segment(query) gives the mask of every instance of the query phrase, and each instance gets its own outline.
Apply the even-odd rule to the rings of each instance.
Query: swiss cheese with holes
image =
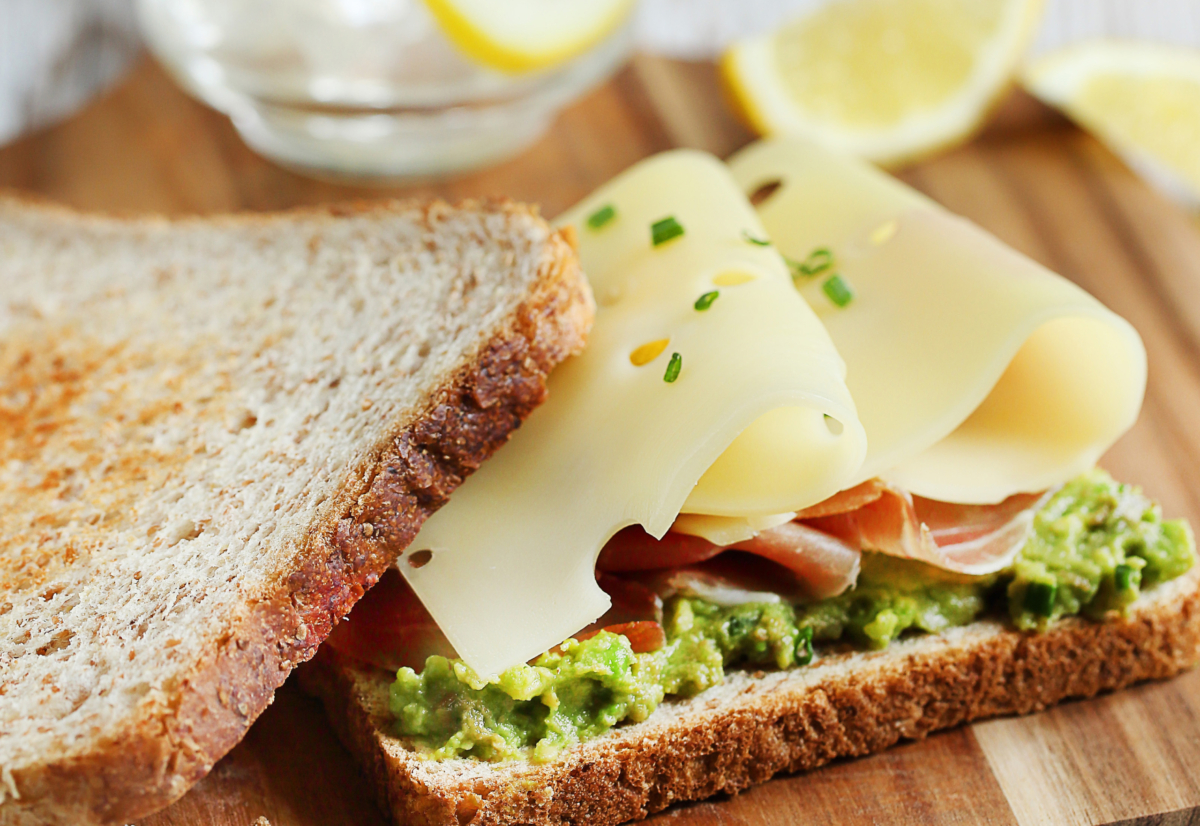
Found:
[[[550,379],[550,397],[501,450],[460,488],[448,504],[427,522],[399,567],[463,660],[480,674],[491,675],[551,648],[603,614],[610,602],[594,581],[595,556],[616,530],[634,523],[661,537],[681,512],[747,518],[758,524],[818,502],[852,482],[866,454],[866,439],[844,380],[845,367],[816,315],[794,289],[787,267],[775,249],[748,241],[764,238],[764,228],[724,165],[706,154],[682,150],[656,156],[631,168],[559,219],[578,228],[581,259],[600,305],[585,353],[560,366]]]
[[[855,294],[846,307],[835,307],[822,290],[824,274],[798,277],[802,292],[820,316],[848,366],[848,383],[868,436],[869,452],[857,480],[881,476],[921,496],[959,503],[995,503],[1014,493],[1046,490],[1089,468],[1138,417],[1146,381],[1146,353],[1136,330],[1080,288],[1007,247],[993,237],[868,164],[799,139],[762,140],[733,157],[729,165],[745,192],[766,195],[757,208],[769,235],[784,255],[802,263],[819,250]]]

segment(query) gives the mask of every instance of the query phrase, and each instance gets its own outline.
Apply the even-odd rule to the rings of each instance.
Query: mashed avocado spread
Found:
[[[918,562],[867,552],[857,587],[837,597],[804,604],[778,602],[722,607],[688,595],[672,597],[664,606],[665,647],[650,653],[635,653],[627,637],[604,631],[584,641],[569,640],[531,665],[514,666],[492,680],[482,679],[461,661],[431,656],[420,674],[403,667],[391,688],[390,703],[400,734],[413,738],[436,758],[469,757],[487,760],[526,759],[545,761],[570,744],[602,734],[620,722],[644,720],[667,695],[690,696],[722,681],[727,666],[752,666],[784,669],[808,664],[814,657],[813,642],[845,641],[861,647],[883,648],[907,630],[933,632],[970,623],[986,611],[1006,612],[1017,629],[1039,630],[1055,619],[1080,613],[1098,620],[1133,603],[1143,588],[1181,575],[1195,563],[1194,542],[1185,521],[1162,521],[1160,509],[1132,487],[1116,483],[1103,471],[1092,471],[1066,484],[1036,513],[1033,530],[1010,571],[986,577],[957,576]]]

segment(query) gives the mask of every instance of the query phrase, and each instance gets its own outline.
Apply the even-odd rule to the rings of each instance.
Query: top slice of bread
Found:
[[[0,824],[122,824],[176,799],[238,741],[297,662],[305,661],[458,483],[489,455],[542,399],[550,367],[581,347],[593,306],[569,238],[555,232],[531,210],[508,202],[395,204],[218,219],[118,220],[0,198]]]

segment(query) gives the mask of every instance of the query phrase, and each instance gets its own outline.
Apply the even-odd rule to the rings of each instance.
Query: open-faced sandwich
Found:
[[[1146,379],[1146,353],[1134,328],[1085,293],[877,170],[805,142],[777,141],[753,145],[725,165],[705,154],[677,150],[638,164],[558,219],[574,228],[599,307],[587,349],[550,377],[550,396],[511,441],[426,523],[399,563],[334,633],[302,677],[323,699],[341,735],[367,768],[385,808],[405,824],[610,824],[644,816],[677,800],[701,798],[984,716],[1024,712],[1182,670],[1200,654],[1200,606],[1191,530],[1094,464],[1138,416]]]

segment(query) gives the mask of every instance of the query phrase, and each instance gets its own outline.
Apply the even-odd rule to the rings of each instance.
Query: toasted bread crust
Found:
[[[263,600],[251,605],[227,628],[207,659],[196,664],[178,687],[172,704],[149,706],[136,724],[81,756],[12,773],[3,783],[19,790],[20,798],[0,796],[0,825],[125,823],[160,809],[182,795],[240,740],[296,664],[311,658],[322,640],[415,536],[423,521],[445,502],[450,492],[502,444],[546,395],[546,378],[553,366],[582,347],[594,307],[568,231],[551,234],[536,285],[504,328],[481,346],[412,420],[398,422],[370,459],[347,478],[332,519],[312,527],[303,567],[280,579]],[[303,211],[333,216],[374,209],[368,205]],[[483,206],[536,216],[533,211],[506,201]],[[444,202],[425,205],[426,213],[450,209]],[[232,217],[219,219],[234,222],[277,219]]]
[[[1127,618],[1103,623],[1066,619],[1044,633],[1026,634],[992,621],[898,643],[884,652],[844,654],[825,658],[810,668],[765,675],[731,674],[728,683],[689,700],[664,704],[650,719],[576,747],[553,764],[534,766],[514,763],[491,765],[459,760],[439,763],[419,757],[390,732],[386,673],[357,667],[326,647],[299,672],[303,687],[321,698],[340,737],[365,767],[381,805],[399,823],[426,826],[587,824],[601,826],[642,818],[675,802],[740,791],[780,773],[811,769],[839,757],[858,756],[972,720],[1041,710],[1067,698],[1086,697],[1141,681],[1171,677],[1200,659],[1200,569],[1145,596]]]

